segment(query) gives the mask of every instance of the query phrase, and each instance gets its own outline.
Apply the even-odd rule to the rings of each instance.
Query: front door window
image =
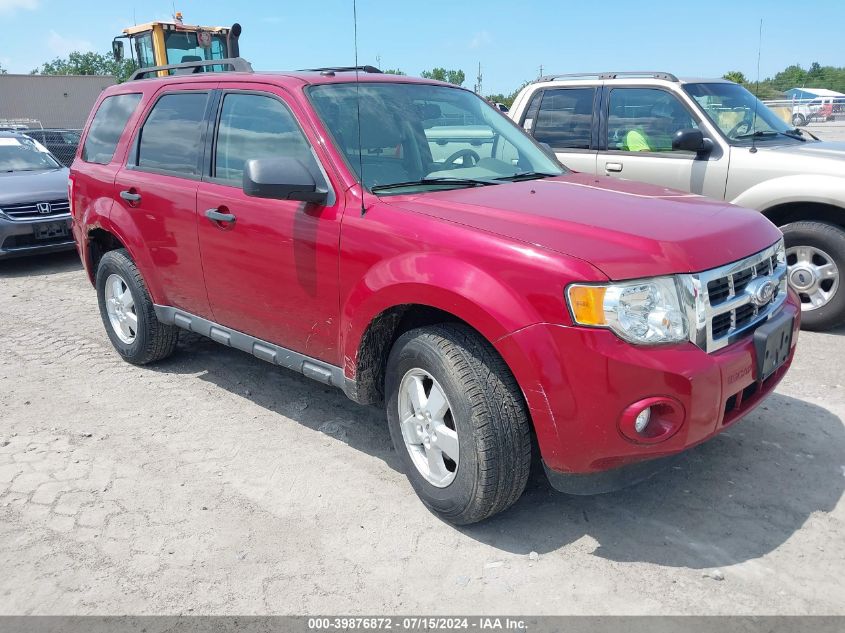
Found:
[[[619,88],[610,92],[607,132],[607,146],[609,150],[618,150],[632,152],[664,152],[681,151],[672,149],[672,138],[678,130],[699,127],[689,112],[676,97],[666,91],[657,89]]]

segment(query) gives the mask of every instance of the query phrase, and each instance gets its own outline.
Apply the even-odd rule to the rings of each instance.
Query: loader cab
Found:
[[[241,30],[240,24],[235,23],[231,28],[223,27],[208,27],[182,24],[181,14],[177,13],[174,22],[149,22],[124,29],[123,34],[114,38],[112,46],[114,56],[118,61],[126,57],[130,58],[141,68],[178,64],[188,62],[213,60],[239,56],[238,40]],[[209,66],[206,71],[222,71],[225,67]],[[169,71],[159,71],[159,76],[166,76]]]

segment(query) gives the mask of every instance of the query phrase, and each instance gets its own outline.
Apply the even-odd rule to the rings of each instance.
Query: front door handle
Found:
[[[236,216],[232,214],[221,212],[218,208],[213,208],[205,211],[205,215],[209,220],[213,222],[234,223],[236,220]]]
[[[138,193],[131,189],[129,190],[125,190],[120,192],[120,197],[124,200],[132,204],[137,204],[141,199],[141,194]]]
[[[605,166],[607,172],[621,172],[623,169],[623,164],[620,162],[607,162]]]

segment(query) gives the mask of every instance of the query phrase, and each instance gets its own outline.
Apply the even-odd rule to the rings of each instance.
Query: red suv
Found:
[[[137,365],[161,360],[173,352],[182,328],[341,389],[356,403],[384,405],[393,442],[412,485],[427,506],[450,522],[465,524],[485,519],[515,503],[527,483],[534,441],[552,485],[565,492],[598,493],[643,479],[672,456],[717,434],[755,407],[780,382],[792,359],[799,323],[798,300],[787,288],[783,243],[778,229],[758,213],[671,190],[572,173],[487,102],[465,89],[437,82],[340,68],[276,73],[231,72],[184,74],[128,82],[106,89],[95,105],[71,171],[72,231],[97,295],[105,328],[120,356]]]

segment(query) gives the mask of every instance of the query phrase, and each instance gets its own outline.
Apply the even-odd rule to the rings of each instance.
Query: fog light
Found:
[[[648,407],[640,412],[637,416],[635,420],[634,427],[637,433],[643,433],[649,422],[651,417],[651,407]]]
[[[628,440],[637,444],[655,444],[666,441],[676,433],[682,426],[686,417],[683,405],[676,399],[665,396],[654,396],[634,402],[624,409],[618,421],[618,427],[622,435]]]

